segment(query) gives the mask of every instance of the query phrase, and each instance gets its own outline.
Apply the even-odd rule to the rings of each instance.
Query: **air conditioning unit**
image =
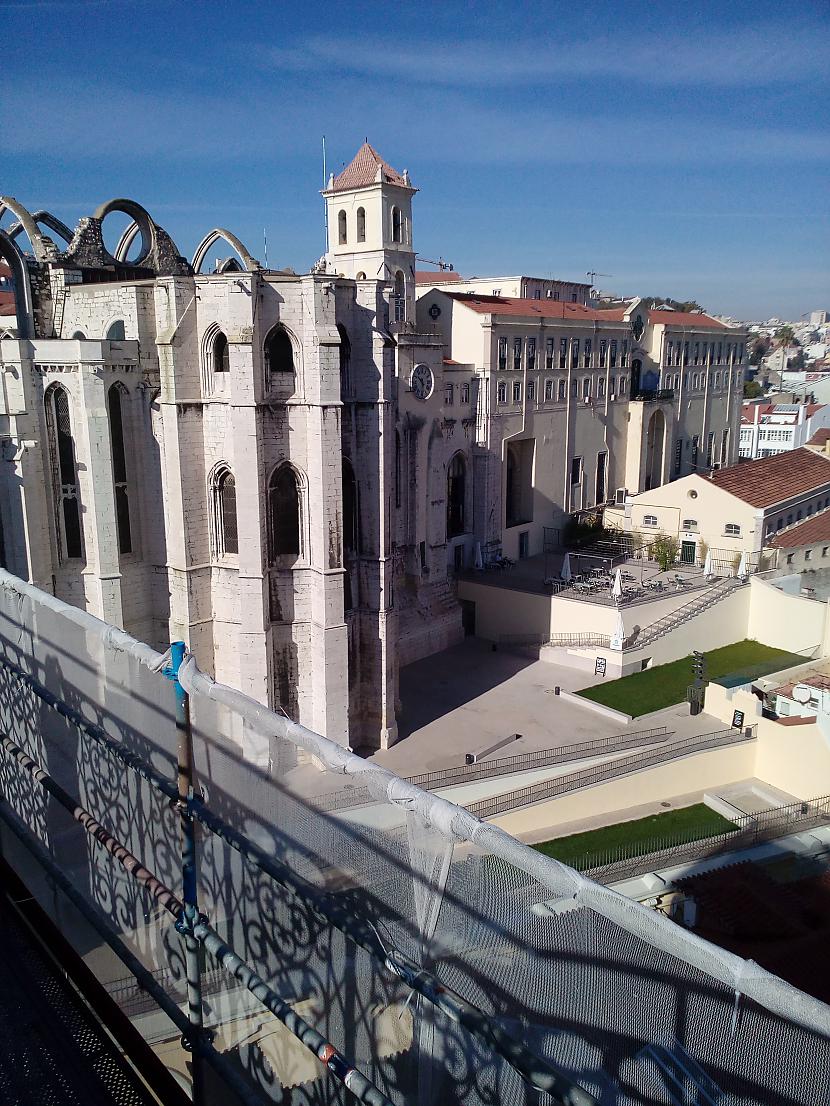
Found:
[[[616,400],[616,394],[612,392],[612,393],[609,394],[609,401],[612,402]]]
[[[553,293],[551,289],[547,289],[546,294],[546,298],[552,298]]]
[[[615,493],[615,506],[624,506],[627,494],[627,489],[623,488],[618,488]]]
[[[583,401],[586,405],[590,405],[592,401],[592,397],[590,396],[583,396]]]
[[[715,461],[712,465],[712,469],[713,471],[718,470],[721,468],[722,463],[719,461]]]

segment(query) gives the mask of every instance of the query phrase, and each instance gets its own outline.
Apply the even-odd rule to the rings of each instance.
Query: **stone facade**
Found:
[[[659,383],[652,400],[611,393],[611,367],[592,370],[591,397],[583,397],[582,369],[567,362],[565,394],[545,392],[545,343],[591,332],[622,343],[635,324],[636,306],[616,319],[527,318],[497,303],[485,314],[440,289],[416,291],[411,182],[366,146],[326,190],[328,250],[308,274],[265,270],[230,233],[210,231],[189,263],[143,209],[128,200],[104,204],[74,232],[45,212],[33,218],[16,201],[0,201],[18,220],[0,233],[0,253],[12,269],[17,325],[0,343],[2,377],[0,499],[3,562],[9,569],[159,647],[181,637],[212,674],[331,738],[367,752],[395,741],[399,667],[459,640],[463,632],[453,573],[482,555],[524,555],[541,549],[545,529],[608,498],[619,484],[633,491],[671,479],[671,443],[694,426],[738,426],[737,375],[727,390],[665,396]],[[647,318],[642,356],[662,381],[662,345],[673,324]],[[101,223],[115,209],[135,220],[112,255],[104,245]],[[223,238],[235,253],[210,274],[200,271],[208,250]],[[523,362],[499,367],[500,341],[521,337]],[[652,414],[655,403],[663,414],[657,451]],[[527,338],[534,334],[538,364],[529,364]],[[44,225],[66,241],[62,250],[41,231]],[[604,451],[604,484],[593,470]],[[17,247],[22,233],[30,239],[30,253]]]

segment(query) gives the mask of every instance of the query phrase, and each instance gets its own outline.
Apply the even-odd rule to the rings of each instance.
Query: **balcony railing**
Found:
[[[654,402],[672,401],[675,394],[674,389],[653,389],[639,391],[632,396],[633,401]]]

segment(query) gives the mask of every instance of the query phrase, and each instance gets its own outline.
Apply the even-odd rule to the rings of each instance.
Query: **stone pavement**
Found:
[[[590,674],[503,651],[493,652],[490,644],[471,637],[458,645],[403,668],[400,681],[402,707],[399,718],[400,740],[390,749],[373,754],[372,760],[404,776],[463,764],[465,755],[514,733],[522,734],[521,740],[511,742],[492,756],[501,757],[587,741],[596,738],[665,725],[679,737],[724,729],[723,723],[704,714],[692,718],[685,703],[636,719],[627,726],[554,695],[556,685],[573,692],[596,681]]]

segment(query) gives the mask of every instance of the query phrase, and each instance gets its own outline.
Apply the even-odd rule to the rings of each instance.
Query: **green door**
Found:
[[[695,564],[695,557],[696,543],[693,541],[688,541],[684,540],[681,544],[681,563],[686,564]]]

